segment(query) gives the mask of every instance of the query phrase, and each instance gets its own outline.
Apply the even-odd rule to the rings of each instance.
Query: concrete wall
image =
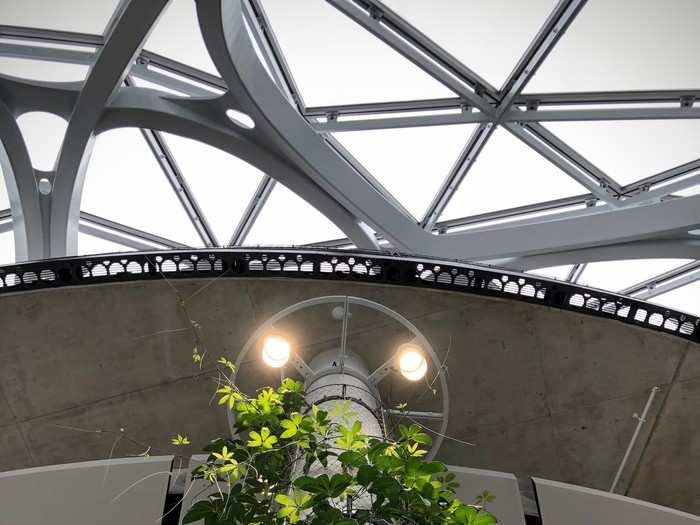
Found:
[[[637,422],[631,414],[641,411],[653,385],[661,387],[619,488],[636,497],[700,514],[700,458],[698,408],[700,401],[700,355],[698,346],[670,336],[611,321],[522,303],[445,292],[376,285],[315,281],[223,279],[173,282],[138,282],[0,296],[0,470],[106,458],[120,428],[139,444],[123,439],[116,445],[115,456],[141,453],[146,444],[153,447],[152,454],[196,453],[211,437],[228,433],[224,412],[209,406],[213,386],[207,364],[200,370],[191,360],[194,341],[190,319],[199,323],[205,348],[211,357],[226,353],[232,360],[255,327],[280,309],[303,299],[330,294],[352,294],[378,301],[406,316],[423,331],[445,363],[452,405],[447,435],[477,446],[446,439],[439,455],[446,463],[516,473],[524,492],[533,497],[529,475],[604,489],[610,484]],[[349,346],[365,353],[376,366],[408,335],[401,327],[371,312],[357,310],[351,318]],[[329,310],[318,307],[279,324],[306,360],[339,342],[340,324],[331,320]],[[412,408],[432,408],[440,400],[392,376],[382,383],[386,403],[408,402]],[[241,383],[250,387],[279,380],[279,376],[252,360],[241,371]],[[178,432],[189,435],[194,445],[183,450],[170,448],[169,437]],[[187,313],[178,303],[184,297]]]

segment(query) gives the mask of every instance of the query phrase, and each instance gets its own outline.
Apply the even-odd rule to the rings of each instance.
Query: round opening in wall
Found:
[[[227,117],[235,124],[238,126],[249,130],[255,128],[255,123],[253,119],[247,114],[237,110],[232,109],[228,109],[226,112]]]
[[[38,191],[43,195],[48,195],[50,194],[52,190],[52,186],[51,181],[47,178],[41,178],[38,182]]]

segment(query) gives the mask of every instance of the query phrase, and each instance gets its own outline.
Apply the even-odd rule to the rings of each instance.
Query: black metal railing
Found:
[[[167,279],[258,277],[294,278],[365,282],[447,290],[528,302],[610,319],[674,335],[691,341],[700,342],[700,319],[695,316],[617,294],[526,274],[452,261],[378,253],[288,248],[284,249],[216,249],[139,252],[54,259],[0,267],[0,294],[59,287],[142,280]]]

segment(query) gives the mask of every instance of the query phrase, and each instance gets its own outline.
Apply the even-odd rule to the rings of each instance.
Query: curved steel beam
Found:
[[[256,140],[233,123],[225,114],[230,104],[227,97],[219,97],[195,99],[180,99],[163,96],[156,91],[142,88],[122,88],[106,109],[96,129],[97,133],[119,127],[139,127],[153,129],[193,139],[220,149],[241,159],[269,174],[309,202],[330,219],[348,236],[365,249],[376,249],[373,233],[314,182],[304,177],[297,168],[268,148],[260,146]]]
[[[105,107],[122,84],[129,66],[138,54],[150,31],[167,4],[169,0],[151,0],[147,1],[129,0],[124,6],[118,18],[106,37],[81,91],[71,115],[57,164],[52,197],[49,231],[51,236],[48,256],[62,256],[76,252],[80,203],[86,167],[89,160],[94,139],[94,132]]]
[[[407,250],[416,250],[415,238],[422,236],[414,222],[392,205],[328,146],[322,137],[318,136],[305,119],[293,108],[268,74],[257,55],[248,29],[241,0],[230,1],[198,1],[198,16],[208,50],[219,71],[229,87],[229,92],[222,97],[230,106],[251,116],[255,123],[255,128],[244,132],[261,147],[269,150],[294,167],[304,177],[320,187],[357,218],[358,223],[366,223],[392,240],[395,246]],[[274,172],[267,172],[274,177]]]
[[[15,256],[18,261],[37,260],[43,258],[45,233],[40,194],[37,189],[37,183],[29,154],[25,142],[15,118],[8,107],[0,98],[0,167],[4,176],[12,213],[12,223],[14,232]]]
[[[644,240],[688,237],[688,231],[700,228],[700,195],[668,200],[651,204],[614,209],[607,207],[595,207],[568,214],[555,215],[517,223],[495,225],[491,227],[442,236],[441,238],[453,238],[453,244],[440,252],[443,257],[468,258],[472,260],[486,260],[563,252]]]
[[[695,239],[684,237],[670,237],[666,239],[652,239],[601,246],[594,246],[587,248],[522,257],[489,260],[480,262],[520,271],[529,271],[533,269],[564,265],[583,263],[625,260],[635,260],[655,258],[692,259],[700,259],[700,239]]]
[[[70,116],[83,84],[79,82],[64,83],[60,82],[46,82],[19,78],[6,75],[0,75],[0,98],[11,110],[15,117],[28,112],[39,111],[53,113],[67,120]]]

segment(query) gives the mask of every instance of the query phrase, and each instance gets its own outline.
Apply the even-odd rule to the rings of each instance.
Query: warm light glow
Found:
[[[425,358],[420,347],[413,343],[407,343],[400,346],[398,351],[399,355],[399,366],[401,374],[407,379],[411,381],[417,381],[423,378],[427,372],[428,366]]]
[[[269,366],[273,368],[279,368],[285,365],[289,359],[291,351],[290,344],[284,338],[277,336],[268,336],[265,340],[263,345],[262,354],[263,361]]]

